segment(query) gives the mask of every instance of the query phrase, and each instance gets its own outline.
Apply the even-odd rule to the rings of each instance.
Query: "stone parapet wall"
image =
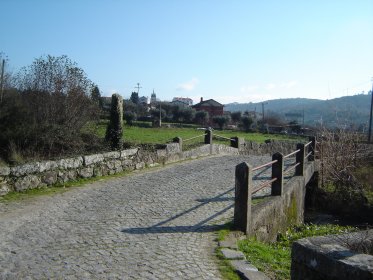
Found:
[[[304,176],[296,176],[289,180],[284,188],[282,196],[272,196],[267,198],[266,200],[259,204],[252,206],[252,216],[251,221],[252,225],[251,229],[251,233],[256,239],[261,241],[272,242],[276,241],[278,232],[284,232],[290,225],[301,224],[304,220],[304,205],[306,190],[306,185],[310,180],[313,175],[315,170],[315,166],[313,162],[311,162],[306,165],[305,169]]]
[[[333,235],[321,237],[312,237],[299,240],[293,243],[292,250],[291,280],[310,280],[331,279],[340,280],[355,279],[364,280],[373,279],[373,247],[373,230],[340,235]]]
[[[296,150],[296,146],[298,142],[294,141],[285,141],[269,140],[271,141],[267,141],[264,143],[260,143],[249,141],[240,141],[239,149],[240,153],[240,154],[255,155],[271,155],[277,152],[279,152],[285,155]]]
[[[223,145],[204,145],[190,151],[182,152],[178,143],[171,143],[161,147],[160,149],[150,150],[139,148],[82,156],[51,161],[40,161],[12,167],[0,167],[0,196],[4,195],[12,191],[18,192],[30,189],[45,187],[57,184],[61,184],[83,178],[99,177],[119,173],[123,171],[128,171],[170,163],[192,158],[195,158],[212,154],[238,154],[238,149],[233,148]]]

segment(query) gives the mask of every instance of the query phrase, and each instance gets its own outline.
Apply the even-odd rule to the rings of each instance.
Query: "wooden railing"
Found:
[[[283,194],[284,182],[284,176],[290,177],[293,176],[304,176],[305,162],[314,160],[316,140],[315,137],[310,137],[309,142],[305,144],[301,143],[297,144],[296,150],[284,156],[280,153],[273,154],[272,161],[256,167],[253,167],[245,162],[242,163],[236,166],[235,177],[235,199],[234,220],[234,224],[236,228],[245,232],[248,232],[247,225],[248,213],[251,213],[251,205],[252,195],[267,187],[271,187],[271,196],[280,196]],[[253,180],[256,171],[271,167],[271,178],[254,187]],[[283,163],[286,159],[286,164]],[[295,162],[290,162],[292,160]]]
[[[196,139],[204,137],[204,141],[201,141],[198,143],[203,144],[210,144],[212,148],[213,140],[213,138],[217,139],[226,140],[230,141],[230,146],[233,147],[238,148],[239,146],[239,138],[237,137],[232,137],[230,138],[226,137],[213,133],[212,128],[207,128],[209,129],[205,129],[205,133],[187,139],[183,139],[180,137],[175,137],[172,141],[176,143],[179,143],[180,147],[180,151],[183,151],[183,145],[187,143],[191,143],[195,142]],[[210,150],[212,154],[212,149],[210,149]]]

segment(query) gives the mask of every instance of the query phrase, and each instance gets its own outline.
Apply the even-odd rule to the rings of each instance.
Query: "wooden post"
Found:
[[[274,153],[272,157],[272,161],[277,160],[277,162],[272,165],[272,179],[277,178],[277,180],[273,182],[272,181],[271,191],[271,195],[274,196],[281,196],[283,192],[283,167],[284,163],[283,156],[281,153]]]
[[[305,153],[305,146],[303,143],[299,143],[298,142],[296,150],[297,149],[301,150],[296,154],[296,163],[300,163],[298,164],[300,165],[296,166],[295,173],[296,176],[303,176],[304,174],[304,169]]]
[[[180,152],[182,152],[182,150],[183,142],[181,137],[175,137],[173,140],[174,143],[178,143],[179,144]]]
[[[252,185],[252,167],[245,162],[244,162],[236,166],[235,173],[235,193],[234,216],[234,227],[238,230],[243,231],[245,234],[250,235],[252,230],[251,201]]]
[[[316,145],[316,137],[314,136],[310,136],[308,140],[313,142],[308,146],[308,153],[312,152],[311,153],[311,154],[308,159],[310,161],[314,161],[315,157]]]

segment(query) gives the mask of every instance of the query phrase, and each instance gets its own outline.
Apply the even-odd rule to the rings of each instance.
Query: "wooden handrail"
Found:
[[[290,157],[295,154],[297,154],[300,150],[301,149],[297,149],[297,150],[287,155],[283,156],[284,159]]]
[[[275,160],[270,162],[269,162],[260,166],[258,166],[252,169],[252,171],[256,171],[257,170],[273,164],[277,162],[277,160]]]
[[[252,191],[252,195],[253,194],[264,188],[269,186],[271,184],[277,180],[277,178],[273,178],[273,179],[267,181],[261,184],[256,188]]]

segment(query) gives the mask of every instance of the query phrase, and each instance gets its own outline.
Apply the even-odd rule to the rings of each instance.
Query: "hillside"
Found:
[[[278,115],[284,119],[290,120],[289,115],[299,115],[297,120],[300,124],[303,121],[301,116],[302,116],[304,110],[304,120],[305,124],[313,126],[322,122],[324,124],[329,126],[344,125],[352,125],[363,128],[367,123],[369,119],[371,96],[370,94],[358,94],[360,95],[348,96],[327,100],[300,98],[278,99],[265,101],[264,104],[265,115],[269,115],[274,114]],[[258,103],[246,103],[242,104],[238,103],[225,104],[224,110],[232,112],[239,111],[255,111],[260,114],[262,113],[262,102]]]

